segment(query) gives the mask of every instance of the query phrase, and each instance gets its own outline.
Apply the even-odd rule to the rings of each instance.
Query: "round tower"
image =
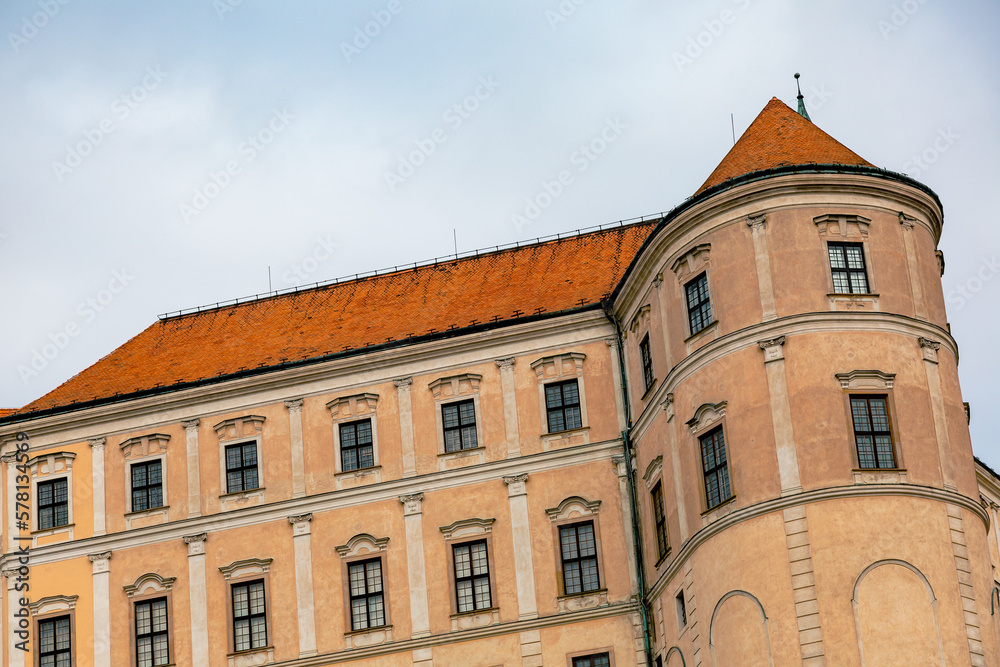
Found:
[[[695,195],[664,218],[644,246],[612,299],[623,332],[640,521],[652,645],[663,665],[810,665],[865,666],[998,664],[1000,654],[989,630],[992,578],[986,540],[988,520],[979,500],[966,414],[959,387],[957,345],[949,333],[941,284],[944,262],[937,245],[942,230],[942,204],[929,188],[903,175],[878,169],[778,100],[773,98]]]

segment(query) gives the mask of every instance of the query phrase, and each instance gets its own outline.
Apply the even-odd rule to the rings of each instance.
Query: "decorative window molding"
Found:
[[[367,647],[380,645],[393,641],[392,628],[387,551],[388,537],[376,538],[365,532],[352,537],[345,545],[335,547],[341,559],[345,628],[345,641],[348,649]],[[370,562],[375,560],[379,561],[379,565],[383,612],[384,616],[383,625],[354,630],[351,603],[350,568],[363,562]]]
[[[645,484],[648,492],[659,479],[661,477],[663,456],[659,455],[649,463],[642,477]]]
[[[485,464],[485,442],[483,436],[483,422],[479,391],[482,375],[465,373],[438,378],[427,385],[434,399],[439,470],[464,466],[470,464]],[[473,401],[476,436],[476,446],[469,448],[446,452],[444,433],[443,406],[467,400]]]
[[[848,373],[839,373],[835,376],[840,383],[842,389],[851,391],[864,390],[888,390],[892,389],[895,376],[895,373],[887,373],[877,370],[855,370]]]
[[[31,532],[32,548],[37,547],[39,538],[63,534],[70,540],[74,540],[74,500],[73,465],[76,455],[71,452],[49,452],[34,457],[25,464],[31,479],[31,488],[32,518],[34,530]],[[38,484],[56,481],[60,479],[65,479],[67,488],[67,523],[61,525],[43,529],[39,529],[38,494]]]
[[[492,518],[487,519],[471,518],[456,521],[449,525],[438,528],[443,534],[445,540],[459,540],[480,537],[492,532],[492,527],[496,520]]]
[[[165,578],[156,573],[147,573],[139,576],[133,584],[125,585],[123,588],[129,598],[140,596],[153,595],[169,592],[176,581],[176,577]]]
[[[628,329],[633,335],[637,335],[642,332],[648,331],[650,319],[651,305],[646,303],[638,309],[631,320]]]
[[[538,387],[541,441],[545,451],[567,445],[589,444],[590,440],[584,371],[585,354],[577,352],[568,352],[538,359],[529,365],[535,373]],[[545,393],[546,385],[576,380],[578,392],[581,424],[579,428],[560,431],[550,431],[548,425],[548,413]]]
[[[369,534],[365,533],[361,533],[354,536],[344,545],[334,547],[342,559],[351,559],[361,557],[367,557],[373,554],[385,552],[390,538],[386,537],[382,538],[376,538]]]
[[[492,529],[495,519],[470,518],[456,521],[449,525],[440,528],[446,542],[450,605],[451,609],[451,628],[453,632],[490,626],[500,622],[497,600],[498,592],[495,575],[495,565],[492,546]],[[468,577],[488,577],[490,602],[489,606],[478,606],[478,600],[472,604],[474,608],[460,611],[456,567],[457,552],[459,548],[478,550],[486,555],[486,573],[482,574],[481,569],[477,571],[474,557],[469,566]],[[470,553],[464,553],[465,558],[471,557]]]
[[[125,522],[126,530],[164,523],[168,520],[168,510],[169,506],[167,476],[167,450],[170,439],[169,435],[155,433],[126,439],[119,446],[125,460],[124,468],[126,496],[125,504],[126,508]],[[132,482],[132,465],[137,464],[145,464],[159,460],[160,468],[162,501],[159,506],[136,510],[133,505]]]
[[[588,517],[595,517],[599,512],[602,501],[598,500],[593,501],[589,501],[582,497],[578,496],[570,496],[565,499],[556,507],[545,510],[551,521],[556,522],[571,520],[575,520]]]
[[[148,573],[140,576],[135,583],[123,587],[130,601],[130,656],[136,658],[137,665],[137,647],[139,639],[139,627],[136,621],[136,606],[142,606],[146,607],[150,616],[154,615],[159,605],[166,617],[166,638],[168,662],[155,664],[174,664],[176,656],[174,651],[173,632],[172,595],[171,590],[176,578],[164,578],[155,573]],[[156,642],[155,637],[151,641]]]
[[[331,414],[333,430],[335,462],[335,482],[337,490],[372,483],[381,483],[381,470],[378,431],[377,409],[380,396],[371,392],[336,398],[325,405]],[[341,440],[341,426],[353,422],[366,420],[370,420],[373,457],[373,466],[346,471],[343,468],[343,460]]]
[[[237,561],[225,566],[220,566],[219,569],[227,580],[236,579],[268,573],[273,560],[269,558],[267,559],[250,558]]]
[[[63,613],[74,610],[79,596],[54,595],[45,597],[33,602],[29,603],[29,608],[33,616],[44,616]]]
[[[722,401],[716,404],[708,403],[703,404],[696,409],[693,417],[686,422],[692,435],[709,428],[720,422],[725,416],[727,401]]]
[[[868,239],[868,230],[871,220],[859,215],[847,214],[826,214],[812,219],[816,226],[820,236],[824,238],[833,237]]]
[[[225,511],[266,503],[266,483],[264,475],[263,454],[263,439],[262,434],[265,417],[253,415],[249,415],[220,422],[213,427],[219,439],[220,475],[220,510]],[[252,442],[256,444],[257,488],[229,493],[227,482],[226,447],[238,444],[248,444]]]
[[[705,243],[695,246],[685,251],[674,260],[671,265],[671,271],[675,273],[678,283],[682,285],[688,282],[689,279],[706,270],[709,266],[711,244]]]

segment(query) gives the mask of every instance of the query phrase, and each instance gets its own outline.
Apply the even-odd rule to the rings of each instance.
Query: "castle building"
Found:
[[[0,417],[2,453],[2,667],[435,665],[600,667],[994,665],[1000,663],[1000,531],[1000,478],[973,455],[941,285],[943,207],[932,190],[906,176],[876,168],[777,99],[772,99],[696,194],[664,216],[165,317],[44,397]]]

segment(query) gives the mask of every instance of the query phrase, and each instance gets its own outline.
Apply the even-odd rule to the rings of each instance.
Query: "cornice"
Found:
[[[532,474],[607,460],[622,453],[621,441],[617,439],[555,450],[513,459],[504,459],[483,464],[320,494],[296,498],[153,526],[76,540],[44,545],[32,549],[32,565],[41,565],[81,557],[98,552],[122,550],[177,540],[205,539],[208,534],[275,521],[283,523],[291,516],[310,513],[314,514],[385,501],[398,501],[399,496],[408,496],[494,481],[499,484],[505,476]],[[0,568],[17,556],[13,553],[0,557]]]
[[[627,322],[625,314],[633,309],[637,301],[645,300],[655,275],[667,268],[693,246],[705,242],[708,233],[732,224],[745,225],[749,216],[757,217],[788,209],[821,207],[836,209],[850,208],[852,212],[865,210],[885,212],[897,217],[902,210],[907,211],[907,217],[930,232],[936,245],[940,238],[943,221],[943,211],[936,197],[906,177],[885,172],[818,173],[803,169],[799,172],[773,174],[732,185],[710,195],[693,197],[669,213],[650,235],[632,261],[623,278],[612,294],[615,314],[621,322]],[[847,204],[845,198],[855,200]]]
[[[774,499],[734,511],[703,528],[688,539],[679,549],[676,556],[649,589],[647,596],[654,599],[662,594],[667,585],[681,570],[686,561],[704,544],[723,531],[746,521],[791,508],[825,501],[862,498],[903,497],[935,501],[959,506],[975,514],[988,530],[990,523],[989,515],[979,502],[959,493],[936,488],[907,484],[856,485],[824,488]]]
[[[950,351],[958,364],[958,344],[945,329],[926,321],[890,313],[866,312],[821,311],[790,316],[768,321],[725,334],[696,350],[675,365],[646,402],[644,409],[635,419],[633,431],[637,440],[642,437],[669,394],[673,393],[679,384],[701,369],[726,356],[747,348],[759,348],[760,341],[806,334],[860,331],[892,333],[913,338],[914,344],[920,337],[929,337],[941,341],[942,349]],[[831,373],[831,382],[836,379]]]
[[[475,365],[493,363],[499,357],[542,355],[569,345],[581,345],[605,339],[614,330],[602,311],[598,309],[550,317],[544,319],[348,357],[146,397],[0,425],[0,443],[21,431],[30,430],[33,444],[52,435],[59,440],[45,443],[40,449],[62,446],[94,437],[133,433],[137,428],[152,430],[199,418],[211,420],[213,414],[227,414],[290,399],[350,391],[408,376],[426,374],[421,365],[433,364],[433,372],[445,374]],[[261,399],[260,393],[283,391],[284,397]],[[205,403],[222,403],[223,407],[206,414]],[[349,379],[353,376],[367,378],[363,383],[354,379],[341,385],[334,382],[338,378]],[[303,384],[323,384],[321,389],[303,392]],[[559,342],[540,341],[540,339],[558,337]]]

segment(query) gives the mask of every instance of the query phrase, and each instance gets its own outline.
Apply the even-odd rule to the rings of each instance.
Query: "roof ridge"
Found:
[[[235,306],[260,302],[266,300],[368,279],[403,273],[421,268],[447,263],[473,259],[498,253],[539,246],[548,243],[570,239],[640,224],[663,218],[667,212],[660,212],[579,229],[569,232],[562,232],[532,239],[476,249],[395,266],[347,275],[323,281],[281,289],[255,295],[235,298],[210,304],[163,313],[156,316],[159,321],[173,320],[190,315],[198,314]]]

